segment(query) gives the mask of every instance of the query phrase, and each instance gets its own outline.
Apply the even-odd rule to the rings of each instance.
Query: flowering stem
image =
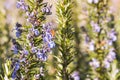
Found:
[[[27,0],[28,4],[23,0],[19,0],[21,1],[17,1],[16,7],[21,9],[21,10],[25,11],[25,12],[27,16],[27,21],[32,25],[28,26],[24,26],[18,23],[16,23],[16,28],[15,26],[16,34],[16,38],[18,39],[14,39],[12,40],[13,44],[13,48],[12,49],[15,54],[13,57],[13,62],[14,70],[12,74],[12,78],[14,79],[41,79],[43,80],[45,76],[45,72],[46,72],[44,65],[45,65],[45,61],[47,60],[47,55],[55,45],[53,39],[53,37],[51,31],[51,24],[47,23],[45,23],[46,21],[46,17],[47,15],[51,15],[51,5],[48,6],[48,5],[49,4],[41,2],[44,0]],[[16,57],[16,61],[15,59]],[[28,77],[29,75],[29,78]]]

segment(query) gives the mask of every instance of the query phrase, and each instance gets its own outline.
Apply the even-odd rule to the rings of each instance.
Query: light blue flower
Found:
[[[20,8],[22,4],[21,2],[17,1],[16,6],[18,8]]]
[[[16,54],[19,52],[17,45],[14,45],[12,48],[13,53]]]
[[[104,67],[107,69],[110,68],[110,61],[109,63],[107,59],[106,59],[102,62],[104,63]]]
[[[42,51],[39,51],[36,53],[37,57],[38,58],[42,60],[42,61],[46,61],[47,59],[47,58],[46,54],[41,52]]]
[[[26,56],[27,55],[29,54],[29,51],[24,49],[23,52]]]
[[[94,57],[90,63],[89,62],[90,66],[91,66],[96,69],[97,68],[100,66],[100,62],[96,59]]]
[[[37,53],[37,47],[32,47],[31,52],[33,53]]]
[[[40,34],[39,30],[37,29],[35,29],[34,32],[35,36],[39,36]]]
[[[106,58],[107,58],[109,62],[112,62],[116,57],[116,53],[111,49]]]
[[[20,38],[22,31],[20,30],[19,29],[16,33],[16,37],[19,38]]]
[[[49,49],[50,48],[54,48],[55,46],[55,45],[54,41],[50,41],[48,44]]]

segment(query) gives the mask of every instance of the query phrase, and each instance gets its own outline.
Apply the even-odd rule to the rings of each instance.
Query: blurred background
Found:
[[[16,22],[18,22],[22,24],[27,24],[27,22],[26,22],[24,14],[23,15],[22,11],[18,10],[16,7],[16,1],[18,0],[0,0],[0,74],[2,73],[2,67],[1,69],[2,65],[1,64],[4,63],[4,62],[7,58],[11,56],[12,52],[11,51],[11,38],[14,37],[14,33],[13,29],[15,25]],[[120,4],[119,6],[120,0],[109,0],[111,1],[110,4],[110,8],[112,11],[112,12],[115,16],[115,20],[116,26],[115,24],[116,29],[119,33],[118,34],[120,33]],[[55,4],[57,0],[45,0],[46,3],[46,1],[53,5],[52,10],[53,14],[49,16],[51,17],[49,19],[54,22],[56,21]],[[88,5],[86,5],[86,0],[75,0],[78,2],[79,6],[76,10],[80,11],[81,12],[82,12],[83,8]],[[79,25],[84,25],[84,20],[86,18],[88,18],[82,13],[80,13],[79,16],[79,20],[83,20],[83,21],[80,22]],[[118,38],[118,43],[120,43],[119,39]],[[120,38],[120,35],[117,37]],[[119,50],[120,48],[120,47],[118,48]]]

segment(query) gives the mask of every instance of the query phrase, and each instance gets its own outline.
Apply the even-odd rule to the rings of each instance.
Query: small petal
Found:
[[[51,40],[48,44],[49,49],[50,48],[54,48],[55,47],[55,43],[52,41]]]

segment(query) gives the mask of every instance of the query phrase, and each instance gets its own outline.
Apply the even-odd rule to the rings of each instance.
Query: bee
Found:
[[[100,45],[103,46],[107,43],[106,42],[104,39],[103,41],[101,41]]]
[[[53,38],[55,35],[55,30],[51,29],[51,30],[50,32]]]

